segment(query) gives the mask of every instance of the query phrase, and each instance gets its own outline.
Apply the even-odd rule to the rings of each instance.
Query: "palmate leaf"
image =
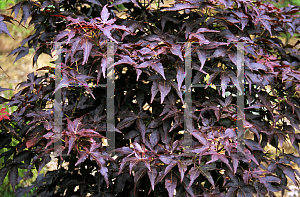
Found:
[[[75,134],[77,134],[77,133],[82,125],[81,120],[83,119],[81,118],[77,118],[73,121],[71,121],[71,120],[67,118],[68,126],[69,127],[67,127],[69,131]]]
[[[67,36],[68,37],[67,42],[68,43],[69,43],[71,39],[75,36],[75,32],[73,31],[63,31],[61,32],[56,36],[54,41],[56,42]],[[27,42],[23,40],[22,43],[26,43]]]
[[[267,15],[263,15],[263,13],[258,13],[260,14],[256,16],[256,21],[260,21],[263,25],[269,32],[272,37],[272,30],[270,22],[268,22],[272,19],[268,16]]]
[[[206,169],[205,166],[207,165],[202,166],[192,167],[189,172],[190,176],[190,182],[188,188],[192,185],[196,178],[201,174],[208,179],[208,181],[213,185],[211,186],[215,187],[215,184],[213,179],[211,175],[208,171],[209,170],[204,170]]]
[[[5,112],[6,108],[2,108],[0,111],[0,121],[4,119],[6,119],[10,120],[9,116],[6,116],[10,114],[6,111]]]
[[[63,71],[62,76],[62,80],[61,80],[59,85],[56,86],[56,88],[53,93],[54,94],[60,89],[64,87],[68,87],[73,85],[77,85],[84,86],[84,87],[91,95],[95,100],[95,98],[92,91],[91,90],[86,80],[91,79],[95,78],[94,77],[82,74],[80,74],[73,70],[70,71],[69,75],[65,74],[65,73],[69,72],[64,70]]]
[[[14,63],[21,58],[25,56],[29,53],[29,48],[27,47],[20,47],[18,48],[13,50],[9,55],[18,53],[18,54],[14,62],[12,63]]]
[[[214,162],[220,159],[220,160],[226,164],[231,171],[233,171],[230,165],[228,160],[225,156],[225,155],[218,153],[217,153],[214,151],[209,151],[211,152],[206,152],[205,155],[210,154],[211,156],[211,160],[205,163],[208,164]]]
[[[182,47],[181,45],[175,45],[173,44],[171,48],[170,49],[170,50],[173,54],[177,56],[183,61],[184,61],[182,54],[182,49],[181,51]]]
[[[20,22],[21,24],[24,20],[24,26],[26,23],[28,18],[29,18],[31,11],[31,6],[32,6],[31,2],[24,2],[22,6],[23,13],[22,18]]]
[[[80,128],[82,127],[82,122],[81,124],[82,118],[82,117],[78,118],[77,118],[73,121],[67,118],[68,126],[67,125],[68,131],[65,132],[68,140],[66,143],[68,143],[68,154],[69,154],[74,146],[78,148],[76,144],[76,141],[81,138],[84,137],[86,137],[92,139],[93,137],[102,138],[106,138],[97,132],[91,129]],[[94,145],[92,145],[90,151],[93,151]],[[48,136],[43,136],[46,137]]]
[[[6,24],[3,22],[4,18],[2,14],[0,14],[0,33],[4,33],[8,35],[12,38],[13,38],[7,28]]]
[[[155,97],[159,90],[161,93],[161,102],[163,102],[164,99],[170,91],[170,86],[174,88],[175,89],[177,94],[181,100],[182,103],[184,103],[181,90],[178,89],[178,85],[174,80],[173,82],[172,78],[165,80],[161,79],[159,76],[155,75],[151,80],[153,81],[153,83],[151,87],[151,100],[150,102],[152,103]],[[160,87],[159,89],[159,85],[160,83]],[[162,98],[163,97],[164,95],[164,98]]]
[[[154,60],[150,60],[152,61],[148,61],[143,63],[139,65],[136,65],[135,68],[145,68],[149,66],[157,72],[166,80],[164,73],[164,69],[162,63],[159,62]]]
[[[80,153],[79,151],[80,157],[77,161],[75,165],[76,166],[81,163],[83,162],[88,158],[89,154],[85,151],[81,151]]]
[[[167,96],[171,89],[171,86],[169,82],[167,81],[160,81],[158,85],[158,88],[161,94],[161,105],[163,102],[165,97]]]

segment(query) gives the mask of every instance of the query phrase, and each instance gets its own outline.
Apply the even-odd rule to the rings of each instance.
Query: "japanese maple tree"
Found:
[[[8,105],[18,107],[1,126],[1,147],[9,148],[0,157],[4,157],[5,164],[0,171],[0,183],[7,175],[14,189],[18,182],[18,169],[29,169],[23,178],[30,178],[34,169],[40,171],[50,160],[50,153],[54,151],[54,144],[60,142],[59,150],[64,154],[58,156],[58,169],[39,175],[31,187],[17,188],[15,196],[21,196],[34,189],[32,196],[175,196],[276,196],[275,192],[286,192],[288,178],[298,187],[300,173],[293,167],[295,163],[300,167],[299,147],[300,101],[300,62],[299,41],[293,44],[282,42],[281,36],[299,36],[300,26],[299,7],[293,6],[278,8],[266,1],[230,0],[182,0],[169,4],[155,1],[117,0],[108,2],[99,0],[31,0],[21,2],[10,8],[16,16],[22,8],[22,22],[34,25],[35,31],[21,42],[21,46],[11,52],[17,60],[28,54],[29,49],[34,48],[33,66],[42,52],[51,55],[57,42],[62,43],[61,83],[55,86],[54,65],[40,68],[47,71],[45,75],[28,74],[28,79],[18,85],[19,92],[14,95]],[[107,83],[109,59],[108,46],[113,41],[115,97],[115,155],[108,151],[109,139],[105,137],[107,128],[106,89],[98,85]],[[244,113],[245,147],[240,149],[237,133],[237,90],[236,86],[238,65],[237,46],[239,42],[245,43],[243,55],[244,61]],[[191,84],[185,84],[186,42],[191,43],[192,84],[208,84],[206,87],[191,88],[192,99],[191,122],[185,122],[185,94]],[[57,131],[54,114],[55,96],[60,90],[62,100],[62,131],[59,139],[54,135]],[[0,31],[9,35],[5,22],[14,21],[11,16],[0,15]],[[282,147],[287,144],[293,146],[295,151],[289,153]],[[190,146],[185,146],[186,135],[190,136]],[[13,137],[19,142],[15,147],[10,144]],[[68,162],[67,168],[62,167],[62,162]]]

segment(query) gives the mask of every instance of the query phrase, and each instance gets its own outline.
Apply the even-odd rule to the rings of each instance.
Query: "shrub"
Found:
[[[299,132],[300,55],[297,49],[298,42],[293,45],[283,43],[279,37],[300,32],[299,7],[291,6],[280,9],[265,1],[230,0],[214,1],[178,1],[173,5],[167,6],[155,1],[117,0],[106,5],[106,1],[90,0],[71,0],[47,1],[22,1],[11,8],[16,15],[22,7],[23,13],[21,22],[25,23],[31,17],[29,25],[34,25],[36,31],[24,40],[11,54],[17,54],[16,60],[28,54],[29,48],[35,48],[34,65],[42,52],[51,55],[55,48],[53,42],[65,42],[62,46],[61,82],[55,86],[54,66],[40,68],[49,71],[44,75],[28,74],[28,80],[19,84],[20,91],[14,95],[8,105],[17,107],[8,120],[1,120],[1,146],[9,149],[0,156],[6,161],[0,172],[0,181],[8,174],[11,185],[15,187],[18,181],[18,169],[29,169],[24,179],[31,177],[33,168],[39,170],[51,160],[49,154],[54,151],[53,144],[60,141],[62,146],[55,146],[64,153],[58,156],[58,169],[39,176],[31,186],[17,189],[16,195],[21,196],[34,189],[32,196],[167,196],[254,196],[275,196],[275,192],[287,190],[287,177],[297,186],[299,173],[292,165],[300,165],[299,152],[300,136]],[[231,87],[237,82],[238,59],[237,42],[246,42],[242,55],[245,60],[243,101],[244,121],[237,115],[237,107],[242,86]],[[107,111],[106,89],[97,85],[108,82],[106,69],[111,65],[110,45],[114,48],[115,97],[110,97],[114,102],[114,112]],[[55,137],[58,129],[53,107],[56,94],[61,88],[62,102],[62,127],[61,140]],[[105,139],[105,131],[112,126],[106,124],[108,113],[115,113],[115,154],[108,149],[112,139]],[[192,79],[185,79],[186,45],[180,42],[191,42],[191,57]],[[184,91],[192,95],[190,122],[185,123]],[[244,133],[238,132],[237,125],[242,122],[246,133],[246,139],[241,139]],[[297,152],[285,152],[283,144],[291,144]],[[191,80],[192,84],[209,84],[204,87],[191,87],[186,81]],[[5,24],[1,22],[1,31],[7,33]],[[12,138],[19,143],[15,146],[9,145]],[[62,167],[64,161],[68,166]]]

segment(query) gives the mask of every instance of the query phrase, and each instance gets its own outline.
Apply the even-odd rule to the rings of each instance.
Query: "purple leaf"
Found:
[[[206,52],[203,50],[196,49],[197,54],[200,62],[201,62],[201,66],[200,70],[202,70],[204,65],[205,65],[206,59]]]
[[[185,174],[185,172],[187,169],[187,165],[185,161],[181,161],[181,160],[176,164],[178,164],[178,168],[180,173],[181,178],[181,182],[182,182]]]
[[[234,171],[235,174],[237,171],[237,169],[239,162],[238,158],[234,156],[232,156],[232,159]]]
[[[236,53],[229,53],[228,56],[229,58],[232,62],[233,63],[237,66],[237,60]]]
[[[231,81],[229,76],[224,72],[222,72],[220,78],[221,78],[221,82],[222,96],[225,97],[225,92],[227,88],[228,84],[229,86],[230,81]]]
[[[176,176],[177,177],[174,173],[171,173],[167,175],[165,179],[165,186],[168,192],[169,196],[169,197],[173,197],[174,190],[176,189],[177,184],[177,180]]]
[[[155,81],[154,81],[152,86],[151,89],[151,99],[150,103],[152,103],[156,95],[159,90],[158,87],[158,83]]]
[[[143,143],[145,143],[146,128],[144,123],[142,119],[138,118],[136,121],[136,124],[140,132],[142,137]]]
[[[122,148],[118,148],[114,151],[121,153],[122,154],[126,154],[126,155],[131,153],[134,151],[130,148],[128,147],[120,147]]]
[[[178,88],[178,84],[174,81],[170,81],[171,84],[176,91],[176,92],[180,99],[182,103],[184,103],[183,96],[182,98],[182,93]]]
[[[190,188],[190,187],[198,176],[200,175],[200,169],[197,167],[192,167],[189,172],[190,176],[190,182],[188,188]]]
[[[81,46],[84,51],[83,63],[81,64],[86,64],[88,60],[92,47],[93,46],[91,42],[90,42],[86,39],[85,39],[82,44]]]
[[[153,62],[150,66],[156,71],[160,74],[161,74],[162,77],[166,80],[164,73],[164,69],[162,64],[159,62],[154,62],[153,60]]]
[[[266,151],[262,148],[261,147],[259,143],[258,145],[258,143],[254,141],[249,139],[245,139],[245,143],[253,152],[253,150],[264,151],[262,152]]]
[[[142,70],[138,69],[136,69],[137,76],[136,80],[137,82],[142,72]]]
[[[120,55],[121,59],[119,61],[115,62],[114,66],[115,64],[115,66],[118,65],[123,64],[136,65],[136,62],[134,60],[133,61],[131,57],[124,55]],[[134,66],[137,68],[138,68],[138,66]],[[143,66],[142,68],[144,68]]]
[[[214,52],[209,58],[213,58],[222,57],[226,56],[227,52],[226,48],[217,48]]]
[[[108,173],[108,171],[107,167],[101,167],[101,169],[99,171],[104,178],[108,189],[109,186]]]
[[[75,32],[73,31],[63,31],[61,32],[57,35],[56,36],[54,41],[56,42],[67,36],[68,36],[67,43],[69,43],[71,39],[75,36]],[[27,42],[23,40],[22,43],[24,42],[25,43]]]
[[[134,180],[134,190],[136,193],[136,186],[138,181],[146,174],[147,170],[147,168],[143,167],[145,168],[139,168],[139,170],[135,173]]]
[[[163,102],[165,97],[167,96],[171,89],[171,85],[167,82],[169,81],[160,81],[158,85],[159,90],[161,94],[161,105]]]
[[[15,185],[16,187],[18,180],[17,182],[18,176],[18,167],[17,165],[13,165],[10,169],[8,178],[10,183],[11,184],[14,191],[15,191]]]
[[[105,73],[106,75],[107,62],[107,58],[105,57],[104,56],[101,60],[101,72],[99,72],[99,69],[98,71],[99,73],[97,74],[101,73],[102,72],[103,73],[103,77],[106,78]],[[98,80],[98,75],[97,77],[97,82]],[[100,75],[99,78],[100,80]]]
[[[76,163],[75,166],[76,166],[81,163],[85,161],[88,157],[89,156],[85,151],[81,151],[80,153],[79,151],[80,157]]]
[[[225,106],[227,106],[231,104],[232,100],[233,99],[231,95],[225,99]]]
[[[30,15],[30,13],[29,2],[28,4],[27,2],[23,4],[22,8],[23,12],[23,16],[22,17],[21,22],[24,21],[24,26],[26,24],[27,20]]]
[[[168,8],[164,8],[163,11],[176,11],[180,10],[193,9],[197,9],[198,7],[194,5],[192,5],[188,3],[182,4],[184,3],[179,3],[175,4],[175,6]]]
[[[206,138],[205,138],[203,134],[196,130],[192,132],[192,135],[197,139],[198,139],[199,142],[205,146],[207,146],[207,142],[208,143]]]
[[[285,175],[286,175],[292,180],[295,185],[298,185],[295,177],[294,169],[289,166],[280,165],[280,167]]]
[[[141,8],[139,5],[137,0],[131,0],[132,3],[136,6],[140,8]]]
[[[199,33],[192,33],[189,35],[189,39],[192,39],[193,37],[198,39],[200,46],[203,45],[212,43],[210,41],[206,39],[204,35]]]
[[[129,127],[131,125],[136,121],[137,117],[135,115],[134,117],[130,117],[126,118],[120,122],[117,126],[117,129],[121,130],[121,129]]]
[[[8,35],[12,38],[13,38],[7,28],[6,24],[3,22],[1,21],[4,19],[0,14],[0,33],[2,33],[2,32],[7,34]]]
[[[107,5],[105,5],[102,10],[101,13],[101,18],[103,23],[106,23],[108,19],[110,14],[107,8]]]
[[[173,44],[171,48],[170,49],[170,50],[173,54],[177,56],[183,61],[184,61],[182,54],[181,45],[177,44],[179,45],[175,45]]]
[[[148,169],[147,173],[150,180],[151,185],[153,192],[154,190],[154,188],[155,184],[154,186],[155,180],[156,178],[158,173],[157,172],[156,168],[152,168],[152,169],[150,172]]]
[[[268,70],[266,66],[262,64],[253,62],[248,64],[247,65],[247,61],[245,61],[246,65],[252,70],[258,71],[259,69],[262,70],[267,71]]]
[[[150,139],[150,143],[153,148],[158,142],[160,138],[159,132],[157,129],[155,130],[151,133]]]
[[[66,154],[69,154],[70,153],[77,138],[76,136],[72,135],[70,137],[69,135],[68,148],[68,153]]]
[[[162,162],[168,165],[174,161],[173,158],[173,156],[171,155],[160,155],[159,158]]]
[[[99,28],[102,30],[103,34],[107,36],[107,38],[111,39],[112,41],[117,42],[111,35],[112,26],[111,28],[111,26],[107,26],[103,28]]]
[[[23,2],[20,2],[18,3],[11,8],[13,9],[11,15],[14,11],[15,15],[14,17],[16,20],[19,11],[21,7],[22,3]]]
[[[185,74],[184,70],[184,66],[180,65],[178,65],[177,67],[176,65],[177,74],[176,76],[178,84],[178,90],[180,90],[182,85],[183,79],[184,81]]]
[[[172,169],[173,168],[177,165],[178,161],[172,160],[171,163],[169,163],[165,170],[164,175],[167,175]]]
[[[221,32],[217,30],[212,30],[207,28],[199,28],[196,33],[200,33],[209,32]]]
[[[192,150],[193,153],[196,153],[201,155],[206,151],[208,150],[208,147],[200,147],[202,148],[197,148]]]
[[[164,69],[162,64],[159,62],[151,60],[152,61],[148,61],[143,63],[139,65],[134,66],[137,68],[145,68],[149,66],[159,73],[159,75],[160,73],[162,77],[166,80],[164,73]]]
[[[269,32],[272,37],[272,30],[269,20],[268,22],[269,18],[268,16],[264,16],[264,18],[260,20],[261,22],[264,26]],[[268,20],[263,20],[266,19]]]
[[[68,126],[67,126],[69,131],[76,134],[79,130],[80,126],[82,125],[81,120],[83,118],[76,118],[73,122],[69,119],[67,117]]]
[[[77,136],[78,135],[81,137],[93,137],[102,138],[106,138],[97,132],[91,129],[81,129],[81,130],[77,132]]]
[[[140,109],[141,112],[142,110],[142,109],[144,101],[144,96],[145,96],[144,92],[138,91],[136,97],[136,99]]]

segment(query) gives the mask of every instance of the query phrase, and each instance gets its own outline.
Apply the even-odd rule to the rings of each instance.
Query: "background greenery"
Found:
[[[23,58],[19,61],[17,63],[13,64],[15,56],[7,56],[11,51],[12,49],[17,47],[22,40],[32,32],[33,27],[29,28],[16,24],[12,25],[7,24],[10,32],[14,39],[11,38],[5,34],[0,34],[0,65],[3,70],[0,71],[0,87],[13,89],[11,90],[0,92],[0,96],[9,99],[12,97],[15,92],[14,89],[19,82],[27,78],[27,74],[31,71],[38,69],[36,68],[32,68],[31,62],[33,51],[29,51],[29,55]],[[11,185],[9,183],[7,174],[2,185],[0,185],[0,197],[14,197],[15,195]],[[18,2],[23,0],[0,0],[0,13],[10,15],[11,11],[8,8]],[[35,180],[38,175],[38,171],[34,171],[32,178],[25,181],[22,180],[17,187],[30,185]],[[5,102],[4,104],[0,104],[0,109],[5,108],[7,112],[11,113],[15,111],[16,107],[7,107]],[[24,169],[18,171],[19,176],[23,176],[28,171]],[[14,139],[11,143],[12,146],[17,145],[18,141]],[[44,174],[47,170],[47,167],[45,167],[41,170],[40,174]],[[16,64],[22,64],[22,67],[17,69],[13,66]],[[0,160],[0,165],[2,168],[4,161],[4,156]],[[7,151],[7,148],[0,149],[0,154]],[[43,59],[40,62],[46,63],[48,61]],[[21,20],[18,17],[17,20]]]

